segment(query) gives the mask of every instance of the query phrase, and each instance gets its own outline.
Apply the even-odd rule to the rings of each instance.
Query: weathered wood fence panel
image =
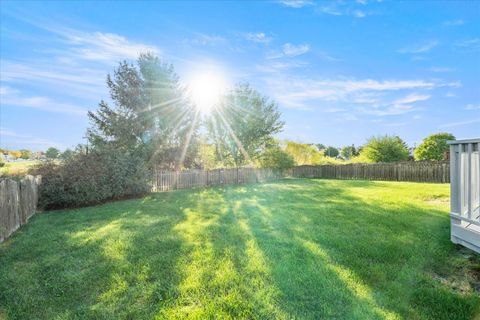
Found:
[[[266,168],[237,168],[205,170],[167,171],[155,170],[152,191],[164,191],[178,189],[237,184],[262,182],[271,181],[287,177],[304,178],[349,179],[395,181],[429,182],[436,183],[448,183],[450,178],[450,166],[448,161],[430,161],[414,162],[408,162],[365,164],[328,165],[312,166],[298,166],[284,172]]]
[[[10,179],[0,179],[0,242],[3,242],[7,238],[21,226],[27,223],[31,216],[35,215],[38,199],[38,187],[41,181],[41,177],[27,176],[18,182]]]
[[[275,170],[266,168],[230,168],[226,169],[204,170],[169,171],[155,170],[154,173],[152,191],[164,191],[178,189],[184,189],[200,187],[239,184],[271,181],[285,177],[281,173]]]
[[[392,181],[430,182],[435,183],[448,183],[450,178],[450,166],[448,161],[410,161],[408,162],[382,163],[368,164],[323,165],[319,166],[299,166],[293,168],[291,176],[295,177],[337,179],[354,179],[369,180]]]

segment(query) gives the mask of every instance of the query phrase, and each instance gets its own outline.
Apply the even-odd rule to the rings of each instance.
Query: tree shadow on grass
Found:
[[[471,317],[479,299],[471,294],[459,294],[432,280],[429,273],[448,262],[454,251],[449,239],[448,214],[433,207],[424,207],[413,201],[407,204],[378,198],[365,199],[355,193],[365,187],[373,195],[393,186],[382,182],[314,180],[286,180],[269,184],[162,193],[140,200],[121,201],[95,207],[49,213],[35,217],[26,227],[0,247],[0,312],[13,319],[38,318],[136,318],[219,318],[304,319],[335,318],[339,319],[390,318],[433,319]]]
[[[379,317],[393,317],[441,319],[462,319],[472,317],[479,300],[474,293],[463,294],[449,290],[432,281],[428,273],[441,263],[447,264],[455,248],[449,241],[449,219],[445,212],[431,208],[420,207],[413,203],[390,203],[389,199],[365,201],[349,193],[340,181],[308,181],[296,182],[291,186],[284,184],[266,186],[257,190],[252,208],[245,207],[246,216],[259,245],[266,254],[285,296],[283,305],[291,307],[290,312],[306,318],[330,317],[319,302],[326,299],[318,288],[325,287],[326,278],[324,269],[336,273],[334,287],[341,281],[343,285],[339,291],[332,294],[343,308],[333,302],[334,317],[346,318]],[[308,297],[315,297],[302,308],[296,309],[306,300],[300,295],[309,292]],[[355,299],[341,291],[346,288],[355,295]],[[350,187],[360,185],[356,182],[348,182]],[[292,281],[283,281],[289,277],[294,277]],[[294,188],[303,192],[290,192]],[[312,271],[312,264],[319,271]],[[357,308],[347,307],[355,303]],[[283,197],[289,200],[279,202]],[[300,184],[304,190],[299,189]]]
[[[7,317],[12,319],[93,318],[111,319],[126,318],[150,318],[157,312],[158,304],[176,295],[179,279],[176,269],[176,262],[185,251],[183,240],[173,228],[185,218],[182,209],[175,204],[183,198],[181,194],[166,193],[141,200],[127,200],[89,208],[59,211],[38,215],[23,229],[0,248],[0,259],[2,263],[0,270],[0,308]]]
[[[183,259],[179,260],[177,269],[182,276],[182,280],[179,285],[179,298],[174,301],[170,301],[159,310],[158,316],[165,319],[180,318],[213,318],[225,319],[229,318],[240,319],[271,319],[286,318],[275,298],[278,293],[271,278],[263,256],[254,241],[253,235],[248,233],[245,229],[246,225],[238,220],[238,210],[243,197],[244,188],[214,188],[199,194],[191,195],[197,199],[196,206],[186,209],[187,218],[175,228],[183,235],[185,243],[192,249]],[[236,197],[225,197],[232,192]]]

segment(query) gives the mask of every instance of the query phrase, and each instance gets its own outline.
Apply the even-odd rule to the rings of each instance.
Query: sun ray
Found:
[[[196,124],[198,118],[199,110],[196,110],[189,132],[187,134],[186,140],[183,147],[179,161],[178,168],[179,168],[182,166],[185,159],[186,153],[190,144],[191,138],[193,134]]]
[[[236,135],[235,134],[230,125],[223,115],[221,110],[216,110],[219,116],[223,123],[224,123],[225,127],[237,146],[244,157],[250,164],[254,164],[253,163],[250,157],[246,151],[243,145]]]

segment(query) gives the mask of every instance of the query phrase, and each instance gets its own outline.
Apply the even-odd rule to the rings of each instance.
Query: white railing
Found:
[[[451,238],[454,243],[461,244],[474,250],[480,253],[480,152],[480,139],[449,141],[450,147],[451,201]]]

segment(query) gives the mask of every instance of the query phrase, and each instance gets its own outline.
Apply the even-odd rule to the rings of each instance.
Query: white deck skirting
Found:
[[[449,141],[450,148],[451,200],[451,241],[464,246],[480,253],[480,151],[480,139],[463,140]]]

